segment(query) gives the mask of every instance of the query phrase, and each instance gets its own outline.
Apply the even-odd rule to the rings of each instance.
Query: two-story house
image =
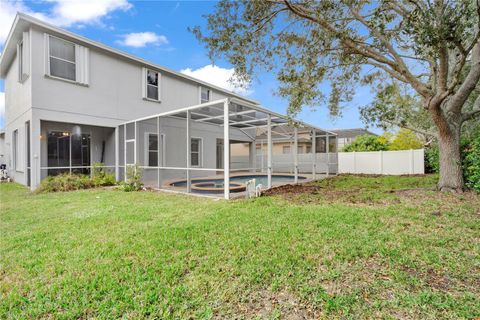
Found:
[[[4,160],[13,179],[34,189],[44,177],[61,172],[74,172],[87,173],[94,162],[100,162],[115,171],[118,180],[124,177],[125,164],[138,163],[145,167],[160,168],[190,167],[219,169],[223,168],[225,157],[231,158],[223,148],[225,136],[224,125],[229,126],[228,137],[230,143],[245,143],[251,146],[250,164],[255,162],[255,138],[259,128],[267,128],[271,133],[273,126],[282,127],[278,132],[278,139],[285,139],[288,122],[282,117],[260,107],[257,102],[221,88],[141,59],[47,23],[27,15],[19,13],[16,17],[5,44],[0,60],[0,77],[5,80],[5,150]],[[182,118],[186,113],[146,121],[127,123],[133,120],[161,114],[166,115],[173,111],[211,102],[222,101],[227,98],[236,100],[236,104],[230,107],[231,117],[224,123],[220,115],[212,113],[215,109],[213,105],[195,113],[188,112],[197,125],[191,128]],[[319,136],[332,133],[310,126],[310,130],[317,130]],[[130,156],[128,150],[133,145],[134,156]],[[185,140],[185,129],[189,135]],[[294,129],[290,127],[291,137]]]

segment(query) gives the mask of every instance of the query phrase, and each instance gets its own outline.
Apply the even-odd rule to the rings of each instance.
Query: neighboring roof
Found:
[[[211,88],[254,104],[259,104],[259,102],[242,96],[225,89],[192,77],[134,56],[122,51],[84,37],[53,25],[23,13],[18,12],[5,43],[3,52],[0,57],[0,78],[4,78],[7,70],[16,53],[16,47],[22,36],[22,32],[28,29],[28,25],[35,25],[42,28],[70,38],[75,41],[78,41],[88,45],[138,63],[158,70]]]
[[[371,135],[378,136],[378,135],[363,128],[353,128],[349,129],[331,129],[330,131],[337,134],[338,138],[350,138],[355,137],[366,134]]]

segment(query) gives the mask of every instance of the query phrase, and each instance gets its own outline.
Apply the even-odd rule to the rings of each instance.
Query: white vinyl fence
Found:
[[[406,174],[424,174],[424,149],[420,149],[416,150],[388,151],[362,152],[338,152],[338,173],[369,174],[399,175]]]
[[[329,174],[337,174],[337,153],[316,153],[316,169],[317,173],[326,173],[328,169]],[[289,173],[293,174],[294,170],[294,163],[293,154],[277,154],[272,156],[272,169],[274,173]],[[310,153],[306,154],[298,154],[298,173],[312,173],[313,155]],[[249,168],[249,156],[231,156],[231,169],[236,169]],[[255,168],[264,173],[267,169],[267,155],[257,154],[256,159]],[[327,162],[329,163],[327,168]]]

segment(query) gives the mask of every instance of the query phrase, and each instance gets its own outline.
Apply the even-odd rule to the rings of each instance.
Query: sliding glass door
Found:
[[[55,175],[64,172],[85,173],[86,175],[89,171],[89,168],[84,168],[90,166],[90,134],[77,134],[73,135],[69,132],[59,132],[53,131],[48,134],[47,148],[48,150],[48,175]]]

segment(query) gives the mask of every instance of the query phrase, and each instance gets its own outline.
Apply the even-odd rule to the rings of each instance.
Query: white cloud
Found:
[[[49,0],[46,2],[51,4],[51,7],[47,13],[36,12],[30,9],[23,0],[16,0],[10,1],[0,0],[0,46],[3,44],[7,37],[17,12],[22,12],[36,17],[40,19],[58,26],[65,27],[69,27],[78,24],[82,26],[95,23],[101,23],[101,19],[106,16],[111,12],[118,10],[127,11],[133,6],[126,0]]]
[[[137,33],[132,33],[126,34],[121,36],[122,40],[116,42],[124,46],[128,46],[137,48],[144,47],[148,44],[160,45],[164,44],[168,44],[168,40],[166,36],[157,34],[153,32],[141,32]]]
[[[132,8],[132,5],[126,0],[48,0],[54,3],[54,4],[51,14],[51,22],[58,25],[65,26],[70,26],[77,23],[89,24],[100,22],[101,18],[106,16],[111,12],[118,10],[126,11]]]
[[[252,93],[252,90],[249,89],[250,83],[244,83],[243,85],[239,85],[239,81],[234,78],[234,70],[232,67],[231,69],[223,68],[213,65],[206,65],[206,66],[193,70],[190,68],[184,69],[179,72],[204,81],[233,92],[244,95],[248,95]]]

